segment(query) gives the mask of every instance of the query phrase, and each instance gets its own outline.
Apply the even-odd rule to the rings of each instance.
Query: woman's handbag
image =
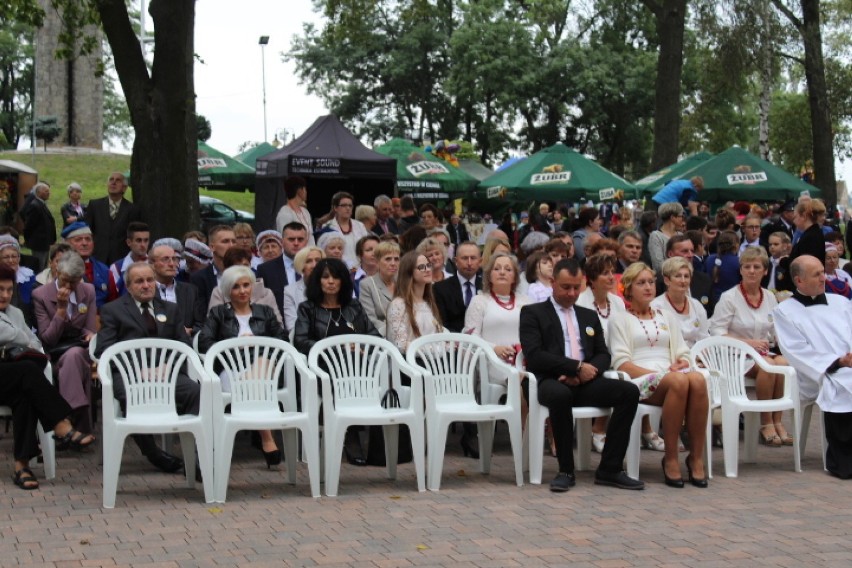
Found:
[[[5,346],[0,349],[0,362],[5,363],[32,361],[43,371],[49,360],[48,356],[40,351],[28,347],[16,346]]]
[[[48,349],[47,352],[50,358],[51,362],[56,363],[69,349],[76,347],[88,348],[88,342],[82,339],[66,339],[60,341],[58,344]]]

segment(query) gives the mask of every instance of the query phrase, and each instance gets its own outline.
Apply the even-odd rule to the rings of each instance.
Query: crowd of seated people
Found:
[[[526,306],[552,304],[560,330],[566,346],[545,374],[575,394],[607,369],[596,367],[601,362],[628,375],[637,388],[619,394],[663,407],[660,436],[646,419],[642,429],[643,447],[662,452],[665,483],[679,488],[684,484],[677,460],[679,451],[690,451],[685,463],[691,484],[705,488],[703,452],[707,402],[703,374],[688,367],[686,353],[697,341],[715,334],[747,342],[772,364],[787,364],[774,337],[772,311],[796,289],[789,267],[797,257],[812,256],[824,263],[825,292],[851,298],[852,284],[842,234],[824,230],[825,206],[815,198],[779,205],[773,216],[763,209],[722,208],[712,220],[706,206],[690,217],[681,203],[665,203],[655,212],[640,213],[627,207],[534,208],[518,217],[506,214],[500,227],[472,241],[476,229],[457,214],[411,200],[380,196],[369,206],[345,191],[333,195],[329,214],[313,220],[308,212],[306,180],[293,175],[285,185],[289,200],[278,216],[277,228],[222,225],[151,243],[149,227],[124,196],[112,174],[106,214],[97,216],[97,230],[86,222],[95,213],[67,218],[61,240],[49,250],[47,267],[40,274],[29,268],[14,229],[0,230],[0,267],[10,283],[7,294],[0,285],[0,318],[11,330],[2,334],[4,345],[23,344],[43,349],[51,358],[58,399],[44,402],[51,409],[15,421],[31,429],[37,420],[53,429],[66,446],[80,449],[91,444],[93,406],[88,342],[98,333],[98,357],[111,343],[151,335],[189,342],[196,333],[201,354],[219,340],[243,336],[265,336],[290,341],[305,355],[320,338],[357,332],[386,338],[404,352],[416,337],[444,331],[475,334],[490,343],[498,357],[513,365],[522,344]],[[795,443],[778,412],[761,415],[760,440],[771,448]],[[16,484],[28,490],[39,485],[23,461],[33,455],[31,432],[16,440]],[[593,446],[611,464],[623,441],[619,439],[606,451],[607,438],[624,425],[598,418],[593,427]],[[183,463],[140,435],[135,442],[153,465],[166,472],[179,471]],[[781,397],[784,378],[753,368],[758,399]],[[350,464],[366,465],[357,428],[347,434],[345,448]],[[283,459],[271,432],[263,431],[258,443],[268,466]],[[478,457],[475,427],[465,423],[460,445],[465,456]],[[606,357],[587,361],[581,357],[597,328]],[[197,412],[197,393],[185,384],[178,404],[183,412]],[[574,463],[557,454],[568,451],[563,432],[550,436],[551,450],[562,465]],[[539,389],[542,404],[564,409],[564,393]],[[601,483],[636,489],[613,471],[601,471]],[[573,471],[561,471],[552,488],[561,491],[573,482]],[[595,321],[595,325],[573,330],[560,313],[574,313],[572,322]],[[518,378],[490,370],[487,380],[498,385]],[[97,259],[98,250],[109,252],[109,258]]]

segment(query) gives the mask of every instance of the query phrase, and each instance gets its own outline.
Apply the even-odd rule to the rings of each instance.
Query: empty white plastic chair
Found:
[[[322,386],[324,429],[323,433],[326,495],[336,496],[339,482],[342,451],[346,429],[351,426],[366,425],[383,425],[388,478],[395,479],[397,462],[399,425],[405,424],[409,428],[419,491],[425,491],[424,453],[423,392],[421,372],[406,363],[396,346],[384,339],[360,334],[333,336],[317,342],[309,353],[309,367],[321,378]],[[391,383],[398,393],[401,408],[383,408],[381,402]],[[404,373],[411,378],[411,387],[400,387],[400,373]]]
[[[406,356],[409,364],[422,370],[425,390],[428,456],[427,477],[429,490],[437,491],[440,487],[447,433],[450,423],[458,421],[477,422],[480,448],[480,470],[489,474],[493,441],[493,425],[498,420],[505,420],[508,426],[514,461],[517,486],[523,486],[522,460],[523,462],[520,385],[515,369],[499,359],[490,345],[479,337],[463,334],[441,333],[421,337],[410,343]],[[505,404],[478,404],[474,391],[476,374],[487,376],[489,362],[509,377]]]
[[[739,414],[744,414],[744,462],[755,463],[760,412],[780,411],[790,409],[793,416],[793,431],[801,435],[801,410],[796,372],[792,367],[770,365],[749,345],[739,340],[726,337],[710,337],[700,341],[693,346],[694,358],[702,361],[714,380],[718,380],[721,394],[723,440],[726,477],[737,477],[738,461]],[[781,399],[751,400],[746,395],[745,375],[752,361],[766,372],[784,375],[784,391]],[[801,472],[800,453],[801,442],[793,444],[795,472]]]
[[[804,458],[808,433],[813,412],[816,411],[816,422],[820,423],[821,437],[821,449],[823,465],[823,469],[827,472],[827,458],[826,454],[827,446],[827,441],[825,435],[825,427],[822,418],[822,412],[815,400],[802,400],[800,405],[801,419],[801,430],[798,434],[797,442],[800,448],[800,456]]]
[[[216,501],[225,503],[235,435],[240,430],[282,429],[289,483],[295,483],[298,451],[298,431],[302,435],[312,494],[316,498],[320,496],[319,428],[319,407],[316,376],[307,366],[298,352],[289,344],[278,339],[263,337],[239,337],[217,342],[207,353],[204,364],[208,376],[217,377],[222,373],[228,374],[230,385],[230,413],[226,413],[220,385],[214,379],[213,414],[214,438],[214,475]],[[301,380],[302,410],[297,409],[294,381]],[[290,387],[283,401],[279,396],[279,380],[282,376]],[[279,401],[283,406],[283,412],[279,406]]]
[[[196,448],[203,481],[205,502],[214,502],[213,482],[212,429],[211,413],[212,407],[212,380],[207,377],[195,352],[185,344],[170,340],[149,338],[123,341],[112,346],[103,353],[98,364],[98,372],[103,385],[103,504],[105,508],[114,508],[124,442],[128,435],[137,434],[179,433],[185,466],[187,487],[194,487],[195,480]],[[177,415],[175,399],[175,386],[179,374],[184,368],[191,379],[200,382],[200,406],[198,415]],[[121,416],[113,391],[113,384],[122,380],[126,396],[126,416]]]

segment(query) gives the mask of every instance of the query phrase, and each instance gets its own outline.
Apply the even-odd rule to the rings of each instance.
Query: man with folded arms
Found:
[[[603,372],[609,368],[611,359],[598,316],[594,311],[574,305],[582,289],[584,276],[576,259],[563,259],[554,268],[553,294],[550,300],[522,307],[520,319],[520,339],[529,372],[535,373],[538,380],[538,402],[549,409],[560,471],[550,484],[551,491],[565,492],[575,485],[573,450],[573,406],[612,407],[600,464],[595,474],[595,484],[635,490],[644,489],[644,482],[629,477],[622,468],[629,441],[631,426],[638,406],[639,389],[630,382],[602,378]],[[528,397],[528,381],[524,380],[523,387]]]

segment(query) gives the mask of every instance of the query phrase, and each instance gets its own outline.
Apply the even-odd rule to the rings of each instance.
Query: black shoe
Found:
[[[555,478],[550,482],[550,491],[555,492],[567,492],[570,488],[575,486],[576,482],[575,475],[563,472],[559,472]]]
[[[184,466],[183,460],[172,455],[162,450],[158,449],[146,455],[149,462],[160,470],[166,473],[175,473],[181,470]]]
[[[688,478],[690,483],[694,486],[700,488],[708,488],[708,481],[706,476],[700,479],[693,477],[689,456],[685,461],[688,473]]]
[[[464,457],[470,457],[474,459],[479,459],[480,456],[478,446],[478,441],[476,437],[469,437],[465,433],[460,439],[460,443],[463,453]]]
[[[268,469],[271,469],[271,466],[280,464],[282,460],[282,454],[280,449],[276,449],[268,452],[261,450],[267,465]]]
[[[360,466],[362,467],[367,465],[367,461],[364,454],[361,444],[359,432],[353,428],[349,428],[345,434],[344,447],[344,451],[347,461],[351,465]]]
[[[644,482],[629,477],[623,470],[616,473],[596,471],[595,476],[595,484],[598,485],[610,486],[628,490],[643,490],[645,486]]]
[[[670,487],[679,488],[684,488],[684,482],[682,478],[669,478],[666,473],[665,466],[665,458],[663,458],[662,463],[662,467],[664,476],[665,484]]]

